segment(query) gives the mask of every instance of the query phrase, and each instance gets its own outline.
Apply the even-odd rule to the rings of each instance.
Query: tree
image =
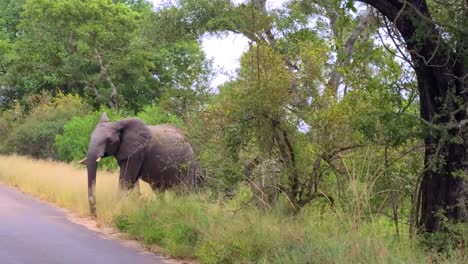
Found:
[[[114,0],[114,2],[119,3],[123,3],[130,7],[133,10],[140,12],[151,12],[151,8],[154,6],[147,0]]]
[[[93,94],[97,101],[108,103],[111,108],[118,109],[118,96],[119,82],[122,75],[117,75],[124,65],[117,63],[125,59],[130,52],[130,44],[137,27],[138,14],[123,4],[115,4],[110,0],[95,0],[77,1],[26,1],[18,28],[19,35],[13,44],[11,57],[6,63],[6,71],[5,78],[9,86],[25,87],[29,91],[36,92],[41,90],[60,91],[67,93],[74,92]]]
[[[179,12],[175,7],[169,6],[158,10],[144,17],[144,23],[134,44],[140,50],[145,50],[151,63],[149,70],[153,78],[153,86],[156,86],[160,93],[158,95],[159,101],[163,108],[167,109],[185,119],[187,115],[191,110],[199,107],[206,98],[209,91],[209,79],[211,75],[211,65],[200,45],[197,33],[192,31],[188,25],[186,20],[188,19],[183,12]]]
[[[59,91],[63,93],[78,93],[97,109],[103,104],[113,109],[121,108],[136,112],[142,109],[144,105],[157,102],[163,97],[169,100],[186,102],[174,107],[178,111],[196,98],[208,88],[209,64],[197,40],[197,36],[187,31],[176,22],[179,18],[171,17],[171,9],[152,11],[147,1],[141,0],[129,0],[43,1],[33,0],[13,5],[5,0],[0,4],[6,7],[0,14],[13,21],[3,27],[3,16],[0,20],[0,73],[2,104],[13,105],[13,101],[23,98],[25,94],[33,94],[45,90],[55,94]],[[178,96],[170,96],[172,92]]]
[[[225,0],[210,1],[200,0],[195,1],[180,1],[180,6],[171,8],[171,15],[176,18],[172,24],[182,23],[179,28],[203,34],[207,32],[221,35],[226,32],[240,33],[250,40],[250,49],[242,60],[239,76],[232,82],[221,88],[219,96],[214,97],[204,109],[208,112],[204,117],[209,116],[214,120],[199,129],[215,136],[208,148],[205,138],[202,148],[207,167],[215,174],[228,175],[231,183],[242,178],[242,170],[234,172],[242,166],[246,172],[253,166],[272,161],[280,165],[284,175],[276,189],[286,194],[297,211],[323,192],[332,193],[317,186],[322,176],[347,178],[342,163],[341,155],[355,151],[360,147],[375,144],[383,148],[390,145],[396,149],[408,143],[414,144],[414,135],[408,136],[413,126],[394,134],[394,125],[401,121],[401,112],[405,112],[415,101],[413,90],[407,101],[394,88],[397,84],[408,85],[400,80],[402,68],[385,49],[376,45],[373,39],[377,28],[370,8],[354,17],[341,5],[341,1],[290,1],[284,9],[268,10],[266,1],[248,1],[238,4]],[[287,76],[272,65],[278,65],[289,73],[287,81],[280,81],[280,76]],[[221,163],[219,157],[208,159],[212,152],[231,160]],[[385,105],[384,109],[376,109],[377,104],[368,104],[371,100]],[[310,127],[309,132],[299,131],[299,127]],[[310,21],[318,21],[316,27],[310,27]],[[366,115],[371,113],[373,117],[366,121]],[[281,93],[281,100],[274,97]]]
[[[20,20],[20,14],[23,10],[23,6],[26,0],[0,0],[0,39],[6,39],[13,40],[17,37],[19,32],[18,27]]]
[[[6,62],[7,62],[12,48],[12,44],[16,39],[18,35],[18,25],[20,21],[20,12],[22,12],[24,4],[27,0],[1,0],[0,3],[0,109],[4,108],[6,105],[11,104],[18,94],[22,94],[22,91],[6,85],[2,78],[6,73]]]
[[[425,136],[425,166],[420,185],[420,216],[418,225],[426,232],[432,232],[444,229],[444,218],[456,223],[468,221],[468,126],[468,114],[466,110],[468,105],[468,96],[466,92],[468,85],[468,57],[467,24],[468,6],[466,1],[454,1],[452,5],[437,5],[438,1],[431,2],[423,0],[358,0],[376,8],[399,32],[410,55],[412,64],[416,73],[420,98],[420,114],[422,121],[428,128],[428,132]],[[451,14],[451,23],[441,23],[435,20],[428,3],[434,4]]]

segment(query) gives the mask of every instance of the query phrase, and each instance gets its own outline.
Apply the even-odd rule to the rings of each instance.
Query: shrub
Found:
[[[11,108],[3,111],[0,115],[0,135],[2,135],[0,138],[0,153],[5,154],[9,154],[13,151],[9,143],[10,137],[9,139],[10,134],[13,130],[15,128],[22,124],[26,115],[24,110],[24,106],[18,102]]]
[[[200,231],[208,220],[204,211],[201,205],[188,197],[174,197],[172,193],[168,193],[159,195],[154,199],[145,203],[142,207],[135,210],[131,209],[127,211],[125,210],[116,215],[113,220],[114,224],[119,230],[127,232],[134,238],[142,241],[148,245],[158,244],[162,246],[169,255],[181,257],[195,257],[195,248],[202,236]]]
[[[137,117],[141,119],[148,125],[156,125],[165,123],[170,124],[172,124],[180,128],[183,124],[182,120],[180,119],[176,116],[169,113],[164,113],[166,112],[162,111],[160,107],[156,105],[149,105],[144,107],[142,112],[138,113]]]
[[[5,123],[5,119],[2,123],[2,130],[6,130],[8,133],[4,148],[4,152],[20,154],[42,159],[58,159],[58,152],[55,144],[55,137],[63,132],[63,126],[73,117],[85,115],[86,111],[86,106],[79,96],[71,95],[60,95],[54,98],[49,97],[45,94],[41,98],[46,100],[40,103],[32,109],[30,113],[26,115],[22,120],[15,120],[21,122],[17,125]]]

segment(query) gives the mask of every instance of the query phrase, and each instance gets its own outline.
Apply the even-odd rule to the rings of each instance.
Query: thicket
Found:
[[[56,135],[62,134],[64,125],[73,118],[79,116],[83,116],[87,111],[86,106],[80,97],[71,95],[60,95],[56,97],[52,97],[44,93],[36,96],[32,96],[28,98],[28,104],[16,104],[14,108],[8,110],[2,113],[0,120],[2,135],[0,142],[0,149],[2,153],[14,153],[44,159],[58,159],[59,155],[55,142]]]

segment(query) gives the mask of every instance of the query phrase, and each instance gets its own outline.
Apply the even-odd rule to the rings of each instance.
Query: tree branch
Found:
[[[339,72],[339,68],[348,64],[351,60],[352,55],[354,52],[354,48],[359,36],[374,23],[373,14],[373,8],[369,6],[366,10],[364,14],[359,17],[359,21],[349,37],[346,41],[345,45],[344,50],[340,51],[340,48],[337,47],[338,51],[337,50],[338,56],[336,63],[333,66],[332,72],[330,74],[330,79],[327,85],[328,89],[332,90],[334,94],[337,94],[338,88],[342,80],[343,76]],[[327,10],[328,15],[330,18],[330,23],[335,38],[337,39],[341,38],[341,36],[336,29],[337,14],[335,10]],[[341,52],[343,53],[343,59],[340,61],[339,57]]]
[[[116,111],[118,110],[118,106],[117,93],[118,93],[117,88],[110,77],[108,73],[108,66],[110,65],[110,61],[106,66],[103,62],[101,54],[99,53],[97,49],[95,49],[96,58],[99,64],[100,68],[100,72],[98,78],[98,79],[104,76],[104,78],[111,88],[112,90],[109,104],[110,108]],[[95,86],[94,88],[93,86],[95,94],[96,95],[100,96]]]

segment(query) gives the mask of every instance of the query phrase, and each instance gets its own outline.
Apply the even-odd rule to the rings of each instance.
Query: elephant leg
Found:
[[[138,180],[140,172],[140,170],[142,166],[142,160],[135,156],[137,156],[136,154],[134,157],[130,157],[130,158],[119,163],[120,169],[119,181],[119,185],[120,189],[124,190],[128,190],[132,189],[137,185],[138,187]]]

